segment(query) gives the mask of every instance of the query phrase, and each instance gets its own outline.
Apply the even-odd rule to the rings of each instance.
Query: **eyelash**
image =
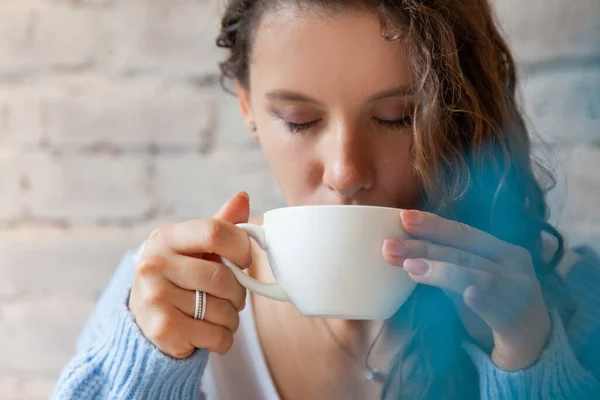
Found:
[[[376,117],[375,119],[378,124],[390,128],[388,129],[397,130],[402,129],[412,125],[413,120],[412,122],[413,117],[412,114],[409,114],[400,119],[391,121],[378,119]]]
[[[322,120],[316,120],[307,123],[299,124],[289,122],[285,122],[289,130],[293,133],[303,133],[321,121]]]
[[[402,129],[411,125],[412,123],[412,113],[400,119],[391,121],[374,118],[374,119],[378,124],[386,127],[393,130],[397,130]],[[285,122],[289,130],[293,133],[303,133],[321,121],[322,120],[316,120],[307,123],[299,124],[289,122]]]

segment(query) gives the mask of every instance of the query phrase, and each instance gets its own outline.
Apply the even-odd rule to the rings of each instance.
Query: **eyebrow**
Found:
[[[308,96],[301,93],[282,89],[267,92],[266,97],[271,100],[289,101],[311,103],[319,106],[323,106],[322,103]],[[383,91],[372,96],[367,101],[371,102],[393,97],[406,97],[414,94],[412,87],[408,86],[400,86],[395,88]]]
[[[400,86],[395,88],[378,93],[374,95],[369,98],[368,102],[371,102],[388,98],[395,97],[407,97],[413,95],[414,91],[412,86]]]
[[[303,102],[315,104],[323,107],[323,104],[316,100],[306,95],[294,91],[279,89],[281,90],[275,90],[267,93],[266,97],[271,100],[289,101],[298,102]]]

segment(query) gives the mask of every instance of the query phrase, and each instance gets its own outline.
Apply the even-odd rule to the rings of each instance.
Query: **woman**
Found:
[[[260,143],[288,204],[366,204],[402,208],[401,225],[412,235],[410,240],[388,239],[382,246],[382,256],[421,284],[390,321],[350,321],[302,317],[292,306],[247,294],[220,260],[227,257],[259,280],[272,279],[264,256],[235,224],[248,221],[249,199],[245,193],[236,194],[212,218],[189,221],[154,230],[140,251],[126,256],[83,333],[76,356],[62,374],[53,398],[141,398],[304,399],[308,398],[553,399],[598,398],[598,364],[585,351],[597,339],[599,295],[573,277],[565,283],[555,272],[564,250],[561,235],[546,222],[547,210],[542,189],[534,176],[528,136],[515,100],[515,66],[485,0],[230,0],[217,44],[230,52],[221,66],[225,78],[232,78],[249,131]],[[580,258],[570,276],[581,278],[582,271],[597,280],[598,261],[590,254]]]

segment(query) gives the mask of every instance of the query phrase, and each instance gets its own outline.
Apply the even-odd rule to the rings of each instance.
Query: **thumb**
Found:
[[[235,224],[248,222],[250,212],[249,195],[245,192],[239,192],[222,205],[215,215],[215,218],[224,220]]]

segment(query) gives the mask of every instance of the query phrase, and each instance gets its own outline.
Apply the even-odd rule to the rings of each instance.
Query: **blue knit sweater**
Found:
[[[126,305],[129,290],[133,277],[136,252],[131,250],[123,259],[111,282],[100,298],[77,343],[77,353],[63,371],[51,399],[161,399],[204,399],[200,384],[200,378],[208,362],[208,350],[201,349],[185,360],[175,360],[163,354],[142,335]],[[465,343],[464,348],[479,372],[481,398],[486,400],[519,399],[569,400],[574,399],[600,399],[600,261],[592,251],[581,249],[581,256],[566,280],[578,303],[578,310],[565,329],[556,312],[552,314],[553,330],[547,346],[536,364],[524,370],[513,372],[503,371],[495,365],[487,354],[472,344]]]

